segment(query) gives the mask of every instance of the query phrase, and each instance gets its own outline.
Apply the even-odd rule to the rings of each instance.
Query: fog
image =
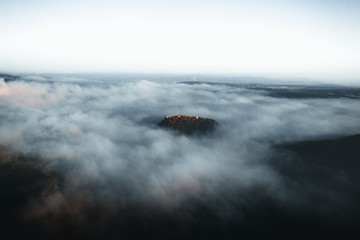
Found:
[[[358,99],[339,97],[322,99],[310,98],[281,98],[269,97],[266,90],[255,90],[223,84],[190,84],[171,82],[159,82],[142,79],[135,81],[97,81],[71,77],[25,76],[20,80],[6,83],[1,80],[0,89],[0,143],[13,151],[39,155],[45,167],[63,176],[57,191],[44,194],[41,198],[32,200],[25,215],[28,220],[68,211],[80,220],[86,204],[96,203],[112,212],[118,209],[154,209],[186,218],[195,218],[190,210],[176,212],[192,202],[204,204],[220,219],[244,218],[245,214],[241,209],[258,204],[258,199],[269,199],[292,212],[299,210],[322,216],[343,217],[345,210],[351,207],[344,196],[332,191],[331,187],[298,182],[283,175],[273,163],[274,159],[281,165],[281,161],[288,162],[291,157],[282,159],[275,145],[311,139],[330,139],[360,133],[360,103]],[[202,136],[186,136],[159,128],[157,124],[168,114],[182,114],[215,119],[219,124],[215,132]],[[314,197],[328,199],[321,202],[321,208],[313,202]]]

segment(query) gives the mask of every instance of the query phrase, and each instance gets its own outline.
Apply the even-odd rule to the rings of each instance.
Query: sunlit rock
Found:
[[[217,124],[218,124],[215,120],[206,118],[202,118],[197,116],[193,117],[184,115],[170,115],[165,117],[159,124],[159,126],[166,129],[173,130],[186,134],[190,135],[193,134],[202,134],[211,132],[215,130]]]

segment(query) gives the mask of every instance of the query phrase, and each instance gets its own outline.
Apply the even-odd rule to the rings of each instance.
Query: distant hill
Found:
[[[0,73],[0,78],[3,78],[5,82],[17,80],[19,77],[17,76],[6,74],[4,74]]]
[[[274,84],[270,83],[236,83],[214,82],[190,81],[185,81],[183,82],[178,82],[178,84],[187,84],[189,85],[204,84],[216,86],[226,86],[234,88],[240,88],[254,90],[258,90],[263,91],[265,95],[276,98],[302,99],[317,98],[321,98],[325,99],[332,98],[341,98],[360,99],[360,87],[351,87],[332,84],[324,84],[314,85],[316,84],[308,85],[282,84],[279,82]]]
[[[342,169],[350,173],[353,173],[354,177],[358,178],[358,174],[360,170],[360,134],[355,135],[343,138],[332,140],[306,141],[283,145],[283,147],[296,153],[308,164],[326,165],[328,169],[334,168],[335,169]],[[359,186],[360,184],[360,177],[359,179]]]

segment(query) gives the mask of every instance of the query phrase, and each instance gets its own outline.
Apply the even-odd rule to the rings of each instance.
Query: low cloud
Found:
[[[26,85],[19,83],[14,83],[6,84],[4,79],[0,78],[0,101],[3,102],[19,106],[29,107],[36,108],[40,108],[44,107],[49,104],[53,103],[59,100],[65,96],[65,93],[62,89],[55,93],[48,92],[48,90],[41,86],[35,85]]]
[[[318,186],[300,186],[301,191],[289,188],[291,182],[278,171],[269,160],[278,154],[273,144],[311,139],[350,135],[360,132],[359,100],[343,98],[319,99],[290,99],[269,97],[264,90],[252,90],[226,85],[161,83],[142,80],[131,82],[114,82],[60,81],[49,78],[38,82],[22,81],[7,84],[0,81],[0,143],[19,151],[39,154],[47,167],[65,176],[63,187],[56,193],[33,205],[37,213],[42,215],[57,211],[73,200],[100,202],[110,208],[126,208],[135,204],[142,206],[153,206],[167,212],[171,212],[192,200],[204,203],[219,216],[226,218],[235,215],[242,215],[241,211],[235,210],[238,206],[256,205],[256,201],[250,200],[260,194],[262,198],[271,199],[277,203],[292,208],[306,208],[316,212],[316,208],[311,207],[311,197],[320,195]],[[192,137],[177,135],[157,127],[157,123],[168,114],[181,114],[211,118],[219,122],[219,127],[213,134],[205,137]],[[323,189],[325,196],[330,189]],[[80,205],[76,212],[81,213]]]

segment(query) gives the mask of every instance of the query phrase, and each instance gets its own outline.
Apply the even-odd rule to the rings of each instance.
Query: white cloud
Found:
[[[134,82],[102,83],[83,80],[58,82],[49,78],[33,82],[15,82],[8,85],[2,83],[1,88],[8,92],[1,95],[1,112],[0,143],[9,145],[17,150],[40,154],[55,170],[62,171],[65,165],[74,166],[64,172],[69,177],[85,187],[90,183],[101,184],[100,195],[105,194],[108,201],[130,201],[163,202],[167,207],[176,206],[187,199],[201,197],[219,198],[224,188],[246,190],[258,185],[263,185],[274,191],[287,191],[282,184],[282,176],[266,162],[273,151],[272,144],[324,136],[349,135],[359,132],[359,113],[353,110],[359,108],[358,100],[337,98],[331,99],[286,99],[266,96],[264,91],[251,90],[224,85],[160,83],[143,80]],[[158,128],[156,124],[167,114],[179,114],[196,115],[216,119],[220,124],[218,130],[208,138],[194,138],[176,135]],[[121,192],[123,187],[127,189],[129,196],[124,196]]]

